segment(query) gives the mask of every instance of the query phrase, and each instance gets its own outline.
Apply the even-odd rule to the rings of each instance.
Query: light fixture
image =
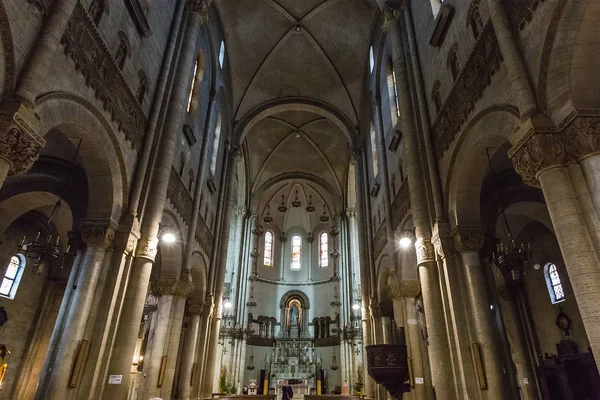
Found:
[[[414,234],[414,230],[403,230],[400,235],[399,243],[400,247],[404,249],[408,249],[413,245],[415,237]]]
[[[307,206],[306,207],[306,211],[309,212],[309,213],[314,211],[315,209],[315,208],[312,202],[312,195],[309,195],[309,201]]]
[[[282,195],[282,200],[280,206],[278,207],[278,211],[285,213],[287,210],[287,208],[285,204],[285,197],[286,196]]]
[[[267,224],[271,224],[269,223],[273,222],[273,219],[270,214],[270,205],[268,205],[267,208],[267,212],[263,219],[263,221]]]
[[[359,310],[360,308],[360,304],[359,306],[358,302],[356,302],[352,305],[352,309],[355,310]]]
[[[224,307],[227,309],[230,309],[232,307],[232,303],[228,300],[227,299],[224,303]]]
[[[329,217],[326,213],[326,207],[327,206],[323,205],[323,212],[320,218],[320,219],[322,222],[326,222],[329,221]]]
[[[301,203],[298,196],[298,191],[296,188],[295,193],[295,198],[293,202],[292,201],[292,206],[296,208],[300,207],[301,205]]]
[[[399,242],[399,243],[402,248],[407,249],[411,246],[412,242],[411,238],[407,237],[402,237]]]
[[[167,232],[162,235],[161,240],[165,242],[166,243],[174,243],[176,240],[176,238],[174,234],[170,232]]]

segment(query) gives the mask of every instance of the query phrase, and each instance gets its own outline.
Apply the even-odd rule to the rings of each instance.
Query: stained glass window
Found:
[[[324,231],[320,236],[320,268],[324,268],[328,266],[328,234]]]
[[[198,65],[198,61],[196,60],[194,67],[193,73],[192,80],[190,87],[188,99],[187,108],[187,112],[189,113],[191,109],[194,91],[197,73]]]
[[[300,235],[293,235],[291,243],[292,247],[291,270],[301,270],[301,255],[302,239]]]
[[[220,140],[221,128],[222,124],[221,115],[218,113],[217,118],[216,125],[214,134],[212,151],[210,169],[210,170],[214,177],[216,170],[217,162],[219,150]]]
[[[545,270],[546,280],[551,301],[554,304],[561,302],[565,300],[565,295],[559,274],[558,273],[557,268],[555,264],[550,263],[546,265]]]
[[[272,261],[273,257],[273,234],[271,231],[267,231],[265,234],[264,251],[264,266],[268,267],[272,267],[273,265]]]
[[[16,290],[17,281],[24,263],[22,261],[20,257],[16,256],[12,256],[5,272],[4,277],[0,286],[0,295],[13,298]]]
[[[378,172],[378,156],[376,140],[376,134],[373,122],[371,122],[370,127],[370,133],[371,149],[373,176],[377,178]]]

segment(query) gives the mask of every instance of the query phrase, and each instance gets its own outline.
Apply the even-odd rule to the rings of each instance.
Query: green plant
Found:
[[[354,390],[356,394],[359,394],[362,390],[364,386],[364,385],[360,380],[356,382],[355,382],[353,386],[353,390]]]

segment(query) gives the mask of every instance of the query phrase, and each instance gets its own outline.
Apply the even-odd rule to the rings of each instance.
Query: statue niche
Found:
[[[302,305],[298,299],[291,299],[288,304],[287,311],[287,319],[288,337],[293,338],[302,338]]]
[[[310,301],[306,295],[306,294],[298,290],[291,290],[283,295],[280,302],[281,320],[281,328],[279,333],[279,337],[285,338],[300,339],[308,337],[308,328],[309,316],[308,311],[310,308]]]

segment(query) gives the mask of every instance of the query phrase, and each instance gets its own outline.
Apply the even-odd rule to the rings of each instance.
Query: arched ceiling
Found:
[[[240,120],[253,108],[273,99],[288,97],[300,97],[316,99],[329,104],[338,109],[353,123],[357,123],[357,109],[364,86],[363,82],[368,66],[368,53],[371,24],[376,11],[376,3],[368,0],[215,0],[225,29],[226,45],[232,80],[233,94],[234,118]]]

